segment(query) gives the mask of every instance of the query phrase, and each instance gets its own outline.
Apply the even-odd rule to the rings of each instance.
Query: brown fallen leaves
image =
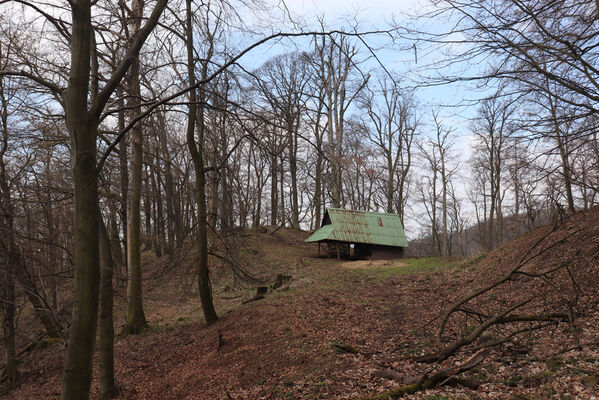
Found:
[[[528,248],[546,231],[538,230],[488,255],[478,263],[452,269],[382,278],[374,273],[350,269],[335,260],[314,259],[315,249],[301,243],[303,235],[283,228],[274,235],[257,234],[265,264],[276,265],[270,275],[285,273],[294,277],[286,290],[269,293],[262,301],[240,305],[256,288],[248,288],[246,295],[233,295],[228,291],[216,290],[221,319],[207,329],[199,319],[200,312],[196,296],[182,296],[178,284],[166,274],[148,282],[148,317],[152,328],[144,335],[119,337],[116,341],[116,376],[121,399],[345,399],[373,396],[398,387],[398,381],[451,369],[464,363],[475,354],[474,348],[466,349],[437,364],[422,364],[413,359],[437,349],[435,337],[439,326],[439,316],[460,297],[506,274]],[[403,397],[410,399],[444,396],[454,399],[494,399],[561,398],[592,399],[599,391],[599,307],[599,208],[574,217],[571,222],[579,230],[554,250],[535,260],[539,267],[546,267],[552,262],[575,258],[577,267],[573,273],[581,286],[574,324],[560,323],[529,331],[492,349],[483,361],[459,376],[480,383],[476,390],[463,386],[437,386]],[[63,347],[58,344],[28,357],[20,367],[19,387],[1,399],[59,399]],[[501,291],[475,305],[493,307],[501,301],[519,296],[518,285],[506,285]],[[444,331],[444,340],[456,340],[465,320],[449,320]],[[491,340],[505,331],[489,331],[485,340]],[[357,351],[334,351],[334,343]]]

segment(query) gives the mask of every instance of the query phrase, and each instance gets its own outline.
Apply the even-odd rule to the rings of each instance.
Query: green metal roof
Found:
[[[305,242],[334,241],[339,241],[353,243],[361,243],[403,247],[408,247],[407,240],[399,216],[395,214],[382,213],[366,211],[347,210],[336,208],[329,208],[325,214],[322,227],[312,234]],[[327,222],[327,214],[330,220],[330,224],[324,224]]]

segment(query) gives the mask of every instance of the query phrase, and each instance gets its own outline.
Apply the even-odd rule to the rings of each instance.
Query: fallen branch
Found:
[[[534,249],[538,247],[548,236],[555,232],[555,227],[538,239],[522,256],[514,268],[500,279],[484,287],[472,292],[452,305],[440,318],[440,325],[436,335],[436,341],[439,346],[442,342],[442,338],[447,322],[453,313],[460,311],[464,312],[464,305],[479,296],[490,291],[495,288],[513,279],[517,275],[522,274],[522,268],[528,264],[529,262],[543,254],[549,250],[562,243],[575,234],[578,230],[572,232],[563,238],[552,243],[546,247],[531,255]]]
[[[489,354],[491,350],[488,347],[477,352],[463,364],[438,372],[430,376],[426,374],[418,378],[416,383],[404,385],[375,396],[363,398],[360,400],[379,400],[396,399],[404,395],[413,394],[419,391],[424,390],[440,385],[452,384],[463,382],[467,382],[466,386],[470,387],[475,384],[470,381],[462,380],[455,377],[475,367],[483,361]]]

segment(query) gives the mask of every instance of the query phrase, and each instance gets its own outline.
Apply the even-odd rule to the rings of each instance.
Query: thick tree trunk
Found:
[[[4,315],[3,322],[3,338],[6,360],[6,365],[4,370],[4,374],[6,378],[6,384],[8,391],[12,388],[18,377],[18,367],[16,354],[15,335],[15,303],[16,299],[15,292],[14,272],[13,269],[17,266],[14,254],[10,254],[8,262],[8,265],[5,271],[2,271],[4,276],[2,280],[3,288],[2,299]]]
[[[6,360],[6,364],[4,372],[7,381],[7,387],[10,391],[18,376],[18,367],[16,355],[15,332],[15,318],[16,306],[15,281],[17,269],[21,268],[20,261],[21,258],[17,250],[14,237],[13,209],[6,177],[5,164],[0,154],[0,192],[3,196],[0,200],[0,207],[5,213],[2,226],[0,226],[0,233],[5,237],[1,239],[2,245],[7,251],[7,263],[1,272],[2,276],[1,284],[3,289],[2,291],[3,327],[3,338]],[[5,130],[5,139],[7,143],[7,133]]]
[[[124,59],[119,75],[113,76],[112,85],[106,86],[100,97],[92,93],[93,105],[88,111],[88,102],[90,93],[91,49],[93,34],[91,19],[91,2],[87,0],[71,0],[71,58],[68,87],[64,97],[66,124],[71,140],[74,192],[74,231],[73,250],[74,272],[73,309],[72,315],[70,338],[66,351],[63,367],[61,400],[85,400],[89,398],[92,370],[92,363],[96,337],[100,275],[99,260],[99,241],[97,183],[96,147],[98,119],[108,98],[126,71],[130,57]],[[135,46],[131,48],[131,56],[136,57],[145,40],[158,21],[159,17],[166,5],[166,0],[159,0],[142,36],[136,37]]]
[[[66,353],[63,373],[62,400],[88,399],[91,380],[92,362],[96,336],[96,327],[98,307],[99,258],[97,213],[98,209],[96,186],[97,175],[95,161],[95,125],[78,121],[70,121],[70,129],[75,140],[74,153],[75,210],[74,233],[74,262],[75,276],[73,302],[73,311],[70,338]],[[85,106],[85,99],[80,99],[81,103]],[[80,17],[75,13],[73,20]],[[72,27],[75,31],[76,24]]]
[[[16,355],[15,332],[15,314],[16,308],[15,279],[20,257],[17,251],[14,232],[13,207],[4,156],[8,148],[9,133],[8,128],[8,102],[4,90],[4,81],[0,76],[0,97],[1,111],[0,118],[2,133],[2,141],[0,145],[0,208],[4,215],[0,216],[0,247],[7,250],[7,263],[0,272],[2,277],[0,281],[2,285],[1,304],[3,311],[3,338],[6,359],[5,374],[7,387],[9,391],[18,378],[18,368]]]
[[[70,337],[64,360],[61,400],[83,400],[89,398],[93,356],[96,337],[99,285],[98,211],[96,155],[97,121],[88,115],[87,108],[90,68],[90,49],[92,32],[91,17],[91,3],[86,0],[72,0],[71,68],[65,104],[67,119],[67,126],[71,137],[74,190],[74,237],[73,241],[74,281],[73,307]]]

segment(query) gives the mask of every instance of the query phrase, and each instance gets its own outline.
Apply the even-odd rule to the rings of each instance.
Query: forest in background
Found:
[[[493,249],[541,224],[596,204],[599,187],[597,5],[594,1],[436,1],[407,27],[392,24],[370,32],[348,23],[346,28],[290,25],[287,34],[245,24],[246,16],[285,12],[258,2],[174,1],[93,2],[75,0],[68,2],[0,2],[0,211],[3,322],[9,383],[16,376],[14,326],[17,298],[24,294],[51,338],[70,336],[63,379],[63,398],[83,398],[88,391],[99,303],[100,310],[99,347],[110,365],[113,277],[126,281],[128,303],[127,332],[144,331],[141,249],[151,249],[159,256],[166,254],[174,266],[184,241],[193,237],[199,248],[196,279],[207,324],[217,319],[211,297],[208,262],[209,249],[244,228],[270,226],[315,230],[327,206],[399,213],[418,255],[469,256]],[[419,87],[468,82],[473,86],[465,100],[472,116],[460,123],[419,98]],[[405,71],[388,70],[376,55],[382,39],[421,60],[414,71],[422,81],[405,80]],[[243,63],[252,49],[274,42],[285,49],[254,68]],[[420,21],[445,21],[450,29],[436,34],[412,27]],[[57,291],[73,283],[73,295],[67,305],[57,300]],[[468,135],[467,151],[455,131]],[[294,38],[303,38],[304,43],[292,46]],[[432,60],[422,54],[439,54]]]

